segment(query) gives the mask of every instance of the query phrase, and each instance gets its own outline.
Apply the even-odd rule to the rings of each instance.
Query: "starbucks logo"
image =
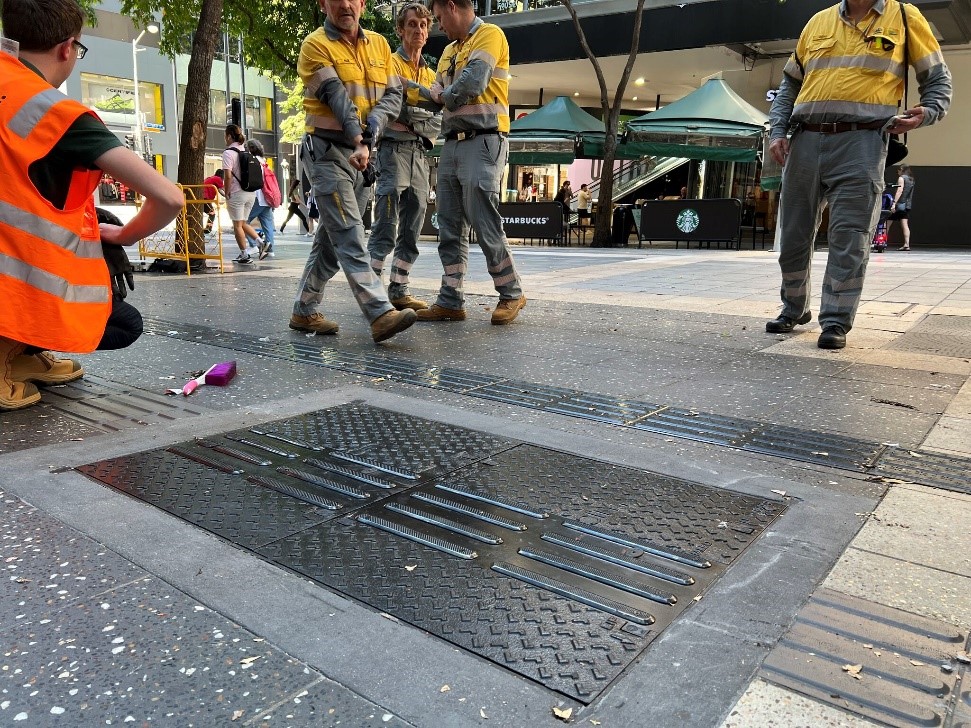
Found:
[[[700,218],[697,212],[690,208],[686,208],[679,213],[676,219],[676,225],[679,230],[684,233],[690,233],[696,230],[700,223]]]

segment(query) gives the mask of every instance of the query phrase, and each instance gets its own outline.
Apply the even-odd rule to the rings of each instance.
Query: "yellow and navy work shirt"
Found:
[[[906,6],[906,33],[899,0],[878,0],[862,20],[856,24],[848,17],[846,3],[840,3],[814,15],[801,33],[796,50],[785,65],[783,83],[770,117],[773,138],[784,136],[788,123],[857,122],[887,121],[896,113],[903,94],[904,80],[908,65],[914,67],[919,85],[920,105],[925,108],[925,125],[939,120],[948,110],[951,94],[951,79],[939,46],[926,20],[912,3]],[[788,101],[791,115],[784,115]]]
[[[447,135],[459,131],[496,129],[501,132],[509,132],[508,86],[509,82],[509,46],[503,31],[497,26],[485,22],[476,17],[465,40],[451,42],[445,49],[439,62],[434,90],[441,92],[445,108],[441,130]]]
[[[438,136],[441,126],[441,110],[439,105],[423,96],[420,92],[422,88],[428,89],[434,84],[436,75],[420,57],[417,67],[412,63],[402,45],[392,56],[391,73],[397,76],[399,84],[404,91],[402,108],[397,120],[389,123],[384,137],[393,141],[416,141],[418,133],[433,143]]]
[[[303,108],[306,113],[306,131],[352,144],[369,120],[379,135],[390,120],[399,114],[402,93],[398,78],[391,70],[391,50],[385,38],[375,32],[359,29],[356,43],[349,44],[327,18],[324,25],[305,38],[301,47],[297,69],[304,86]]]

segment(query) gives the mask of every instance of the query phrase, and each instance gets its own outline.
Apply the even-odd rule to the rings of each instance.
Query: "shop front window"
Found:
[[[81,99],[83,104],[95,110],[106,124],[123,125],[133,127],[135,123],[135,95],[134,82],[129,79],[81,72]],[[144,81],[139,81],[138,87],[139,99],[139,108],[146,127],[150,129],[164,130],[164,109],[161,84]]]

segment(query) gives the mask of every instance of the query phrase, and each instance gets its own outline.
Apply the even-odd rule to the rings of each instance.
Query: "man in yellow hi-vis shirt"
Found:
[[[897,0],[844,0],[839,4],[817,13],[802,31],[796,50],[785,66],[782,83],[770,110],[772,156],[784,167],[781,195],[781,296],[784,305],[780,316],[766,324],[767,333],[789,333],[796,325],[810,322],[810,271],[814,241],[824,203],[829,204],[828,258],[818,319],[822,328],[817,344],[823,349],[843,349],[859,304],[874,229],[878,220],[889,134],[901,134],[939,121],[950,106],[951,78],[937,42],[926,20],[912,3],[904,6]],[[919,86],[920,105],[898,112],[908,67],[913,65]]]
[[[417,245],[427,208],[429,189],[429,164],[425,152],[431,150],[441,128],[441,105],[421,96],[434,84],[435,74],[422,59],[422,51],[428,39],[431,12],[420,2],[408,2],[399,8],[396,18],[396,30],[403,43],[392,56],[392,68],[404,90],[404,99],[401,112],[396,120],[390,123],[378,147],[378,166],[380,174],[375,189],[375,218],[368,243],[372,267],[380,278],[387,254],[393,250],[388,294],[392,304],[398,309],[409,308],[418,311],[429,307],[423,302],[409,294],[409,273],[419,254]]]
[[[413,310],[397,311],[389,301],[378,278],[371,269],[366,249],[362,212],[366,207],[374,177],[367,179],[372,146],[390,120],[397,118],[403,94],[395,76],[391,75],[391,50],[386,40],[378,34],[361,29],[359,22],[365,0],[318,0],[327,17],[324,24],[304,39],[298,61],[298,71],[305,88],[306,135],[301,146],[301,162],[310,177],[320,216],[319,227],[302,277],[289,325],[291,329],[326,334],[336,333],[339,325],[326,319],[317,309],[326,284],[342,267],[360,308],[369,321],[373,340],[378,343],[409,327],[416,320]]]
[[[468,233],[470,224],[485,255],[487,266],[500,300],[492,316],[492,324],[509,324],[526,304],[498,209],[501,179],[508,157],[509,112],[508,107],[509,55],[508,43],[501,29],[476,17],[470,0],[431,0],[430,9],[451,43],[444,49],[430,96],[445,107],[442,126],[445,140],[439,165],[436,202],[440,236],[439,252],[444,270],[440,292],[434,305],[418,313],[420,321],[457,321],[465,319],[463,284],[468,262]]]

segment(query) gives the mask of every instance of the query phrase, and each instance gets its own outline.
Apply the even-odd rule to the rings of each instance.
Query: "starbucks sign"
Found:
[[[700,221],[699,213],[689,207],[680,211],[676,219],[676,227],[682,232],[687,234],[693,232],[699,227]]]

